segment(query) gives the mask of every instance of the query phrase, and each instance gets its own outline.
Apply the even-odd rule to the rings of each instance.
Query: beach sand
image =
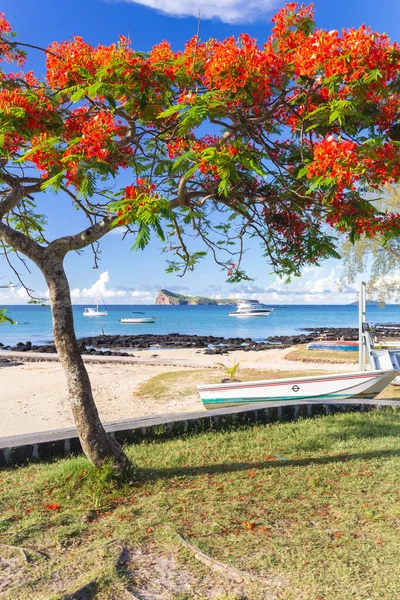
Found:
[[[140,400],[133,395],[139,384],[160,373],[192,368],[213,367],[217,361],[231,366],[235,361],[242,360],[241,369],[254,368],[265,370],[292,370],[307,371],[312,370],[336,372],[357,370],[356,364],[322,364],[288,361],[283,357],[293,349],[276,349],[263,352],[248,352],[242,351],[232,352],[227,356],[210,356],[193,349],[157,351],[156,358],[153,351],[135,352],[135,360],[132,364],[104,363],[86,364],[91,380],[95,399],[101,418],[104,422],[116,421],[140,416],[187,410],[203,410],[200,400],[191,398],[176,403],[172,397],[170,401],[152,399]],[[60,364],[56,362],[22,362],[0,366],[0,437],[50,430],[73,426],[73,421],[69,405],[64,372]]]

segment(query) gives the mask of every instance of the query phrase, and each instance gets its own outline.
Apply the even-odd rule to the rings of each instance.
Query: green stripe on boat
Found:
[[[269,398],[257,397],[259,398],[226,398],[204,399],[202,400],[203,404],[217,404],[228,403],[232,404],[241,403],[266,402],[264,403],[292,400],[296,401],[303,400],[311,400],[338,399],[348,399],[350,398],[349,394],[328,394],[330,395],[314,396],[284,396]],[[367,394],[363,395],[362,393],[352,397],[352,398],[369,399],[373,398],[375,394]]]

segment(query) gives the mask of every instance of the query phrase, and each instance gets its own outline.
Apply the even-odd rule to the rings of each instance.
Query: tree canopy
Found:
[[[389,301],[399,302],[400,298],[400,237],[394,237],[385,241],[380,234],[370,237],[363,234],[352,244],[348,239],[341,244],[340,251],[344,266],[341,278],[341,286],[354,283],[358,275],[368,276],[367,291],[372,297],[377,298],[382,305]],[[388,185],[378,192],[373,194],[371,198],[380,211],[400,212],[400,190],[399,186]]]
[[[43,78],[23,69],[26,49],[37,47],[18,41],[4,15],[0,16],[0,53],[3,60],[18,64],[13,72],[8,66],[0,74],[0,237],[6,254],[12,249],[35,259],[35,247],[49,245],[60,255],[92,245],[111,229],[123,225],[135,233],[134,247],[145,248],[153,232],[173,254],[168,267],[170,271],[187,270],[209,251],[225,271],[229,282],[247,277],[241,265],[246,236],[257,238],[268,261],[276,272],[285,275],[299,274],[304,266],[337,255],[335,230],[353,241],[361,235],[378,236],[384,242],[398,236],[400,221],[396,211],[378,208],[366,192],[400,180],[399,62],[400,48],[384,34],[375,33],[365,26],[340,32],[316,28],[312,7],[289,3],[274,16],[272,34],[261,44],[244,33],[237,39],[202,41],[195,35],[181,51],[173,51],[166,40],[146,52],[136,51],[123,35],[115,45],[93,47],[80,37],[45,47],[46,71]],[[62,190],[89,219],[87,230],[54,240],[45,240],[46,215],[38,213],[35,200],[37,193]],[[117,176],[123,169],[132,175],[132,184],[119,190]],[[204,250],[192,249],[193,236],[205,243]]]

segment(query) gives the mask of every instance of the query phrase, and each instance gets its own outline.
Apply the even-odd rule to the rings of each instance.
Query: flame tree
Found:
[[[386,241],[398,236],[400,222],[396,211],[379,211],[367,191],[398,182],[400,174],[399,72],[400,46],[363,25],[358,30],[328,31],[316,28],[312,7],[289,3],[274,16],[271,36],[261,45],[247,35],[221,41],[192,38],[181,51],[174,52],[165,40],[146,53],[133,50],[129,40],[122,36],[115,45],[93,47],[79,37],[41,49],[17,40],[3,14],[0,19],[0,51],[2,59],[17,66],[4,68],[0,77],[0,238],[4,255],[10,263],[18,257],[33,261],[43,274],[49,288],[55,344],[66,374],[72,409],[84,452],[95,465],[110,457],[123,469],[127,459],[119,446],[105,433],[94,404],[90,383],[75,338],[69,287],[63,264],[66,253],[92,247],[96,255],[98,241],[114,227],[127,227],[134,237],[134,247],[142,250],[155,235],[171,253],[167,270],[185,272],[208,252],[213,256],[231,282],[246,278],[241,258],[250,237],[258,241],[266,260],[278,274],[299,275],[303,267],[337,255],[335,231],[353,241],[362,235]],[[88,218],[87,229],[51,240],[46,239],[46,215],[40,213],[38,199],[41,194],[59,192]],[[26,48],[45,53],[46,67],[44,79],[24,70]],[[122,171],[129,173],[132,185],[116,190],[115,176]],[[199,239],[205,247],[198,252]]]

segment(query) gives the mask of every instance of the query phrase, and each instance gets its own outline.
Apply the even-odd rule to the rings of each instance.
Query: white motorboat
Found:
[[[360,300],[359,337],[359,371],[348,373],[304,377],[228,383],[199,385],[198,390],[204,406],[208,409],[212,409],[250,404],[262,404],[270,402],[276,402],[284,404],[315,403],[339,403],[350,400],[361,403],[369,403],[394,380],[400,375],[400,350],[375,350],[365,319],[366,312],[365,283],[361,285]],[[399,405],[398,401],[393,401],[393,405]]]
[[[133,317],[121,318],[120,320],[121,324],[134,324],[155,323],[157,317],[153,316],[146,316],[145,313],[139,312],[132,312]]]
[[[235,312],[229,313],[229,316],[245,318],[243,317],[265,317],[269,315],[274,309],[270,308],[256,300],[243,300],[238,303],[237,309]]]

